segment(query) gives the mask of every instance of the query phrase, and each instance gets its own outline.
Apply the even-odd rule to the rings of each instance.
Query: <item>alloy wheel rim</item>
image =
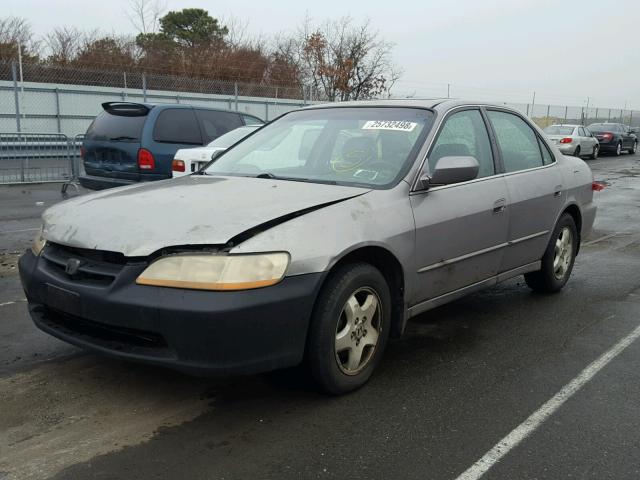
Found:
[[[598,157],[599,149],[596,145],[594,148],[594,152],[593,154],[596,159]]]
[[[562,280],[566,275],[570,267],[572,258],[573,246],[572,231],[567,227],[563,227],[560,232],[557,238],[554,249],[554,254],[553,269],[554,275],[557,280]]]
[[[337,364],[341,371],[348,375],[356,375],[369,365],[375,353],[383,326],[383,319],[381,303],[378,294],[371,287],[361,287],[349,296],[342,309],[336,329],[334,352]]]
[[[617,148],[616,153],[619,155],[620,154],[622,149],[621,148],[621,144],[619,143],[617,144]]]

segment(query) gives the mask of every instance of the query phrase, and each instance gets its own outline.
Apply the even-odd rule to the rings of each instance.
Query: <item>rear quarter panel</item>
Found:
[[[566,196],[565,209],[570,205],[577,205],[580,210],[582,219],[582,223],[580,231],[580,235],[583,240],[588,237],[592,230],[597,208],[593,200],[593,192],[592,188],[593,176],[591,169],[585,161],[575,157],[564,156],[559,160],[566,190]]]

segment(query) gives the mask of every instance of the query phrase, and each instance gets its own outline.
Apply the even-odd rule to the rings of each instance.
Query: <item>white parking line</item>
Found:
[[[583,243],[582,242],[582,246],[587,246],[592,245],[599,242],[616,236],[620,234],[618,233],[610,233],[612,234],[605,235],[596,239]]]
[[[636,329],[622,339],[608,351],[588,366],[576,377],[523,422],[506,436],[465,472],[458,476],[456,480],[474,480],[478,479],[515,447],[533,432],[550,416],[556,411],[583,386],[587,383],[604,367],[636,340],[640,337],[640,325]]]
[[[21,302],[26,302],[26,299],[21,299],[14,301],[10,301],[2,303],[0,303],[0,307],[11,305]]]

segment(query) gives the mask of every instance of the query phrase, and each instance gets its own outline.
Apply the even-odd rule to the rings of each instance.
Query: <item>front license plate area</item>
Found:
[[[54,285],[46,284],[46,303],[49,307],[74,316],[80,316],[80,297],[78,293],[64,289]]]

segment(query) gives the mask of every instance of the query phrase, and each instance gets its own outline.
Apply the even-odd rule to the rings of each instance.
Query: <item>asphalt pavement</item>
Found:
[[[58,185],[0,187],[0,479],[131,479],[164,478],[212,479],[389,479],[476,479],[481,466],[486,479],[635,479],[640,477],[640,345],[634,334],[640,325],[640,154],[588,161],[597,180],[606,181],[607,189],[596,193],[599,210],[593,234],[584,242],[569,283],[561,293],[549,296],[533,294],[520,277],[412,319],[403,338],[390,342],[380,370],[364,388],[343,397],[319,395],[298,369],[255,376],[213,380],[194,378],[158,368],[130,364],[85,353],[38,331],[30,322],[15,267],[18,253],[30,244],[43,209],[61,199]]]

